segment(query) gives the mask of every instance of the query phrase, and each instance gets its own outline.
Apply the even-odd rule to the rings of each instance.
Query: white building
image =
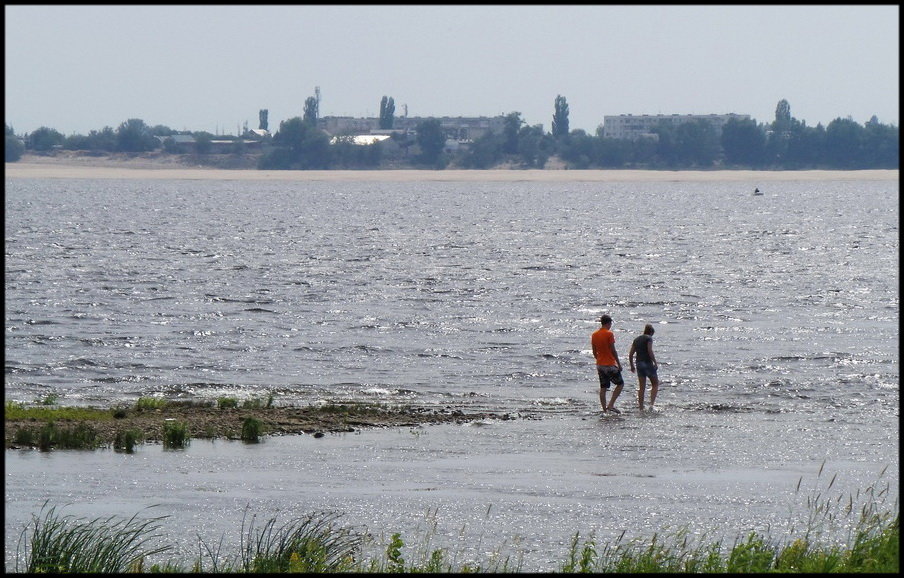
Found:
[[[717,135],[721,135],[722,128],[730,119],[743,120],[749,120],[751,116],[731,113],[722,115],[713,114],[707,115],[630,115],[604,116],[603,131],[603,138],[636,140],[642,138],[658,138],[656,134],[651,131],[662,123],[676,127],[681,124],[702,120],[709,122],[716,130]]]

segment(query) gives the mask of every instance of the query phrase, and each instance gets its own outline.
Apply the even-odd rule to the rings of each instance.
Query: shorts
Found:
[[[636,366],[636,372],[638,377],[641,377],[653,379],[658,379],[657,371],[657,367],[651,362],[643,361],[637,361]]]
[[[617,366],[604,366],[596,365],[597,368],[601,389],[608,389],[611,383],[621,387],[624,383],[621,371]]]

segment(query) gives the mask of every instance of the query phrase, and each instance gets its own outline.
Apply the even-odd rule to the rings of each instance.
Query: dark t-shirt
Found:
[[[642,334],[634,339],[633,344],[636,356],[636,360],[638,363],[643,362],[651,363],[652,361],[649,354],[648,344],[653,340],[652,336],[646,334]]]

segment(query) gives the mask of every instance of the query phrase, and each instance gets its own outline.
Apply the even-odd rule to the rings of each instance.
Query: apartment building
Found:
[[[459,141],[474,141],[489,132],[499,134],[504,130],[505,116],[487,117],[412,117],[402,116],[394,118],[392,131],[407,132],[416,132],[417,125],[432,118],[439,121],[447,139]],[[383,133],[379,128],[379,118],[324,117],[318,120],[318,126],[329,134],[334,135],[364,134]]]
[[[636,140],[642,138],[658,138],[652,131],[663,122],[675,127],[681,124],[701,120],[709,122],[716,130],[717,134],[721,135],[722,128],[730,119],[743,120],[750,120],[750,115],[729,113],[731,114],[687,115],[633,115],[629,114],[625,115],[604,116],[603,133],[603,138]]]

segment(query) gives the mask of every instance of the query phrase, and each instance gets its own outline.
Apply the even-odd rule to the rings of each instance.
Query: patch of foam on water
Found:
[[[534,405],[547,406],[562,406],[571,404],[573,402],[567,398],[555,397],[557,398],[540,398],[533,401]]]

